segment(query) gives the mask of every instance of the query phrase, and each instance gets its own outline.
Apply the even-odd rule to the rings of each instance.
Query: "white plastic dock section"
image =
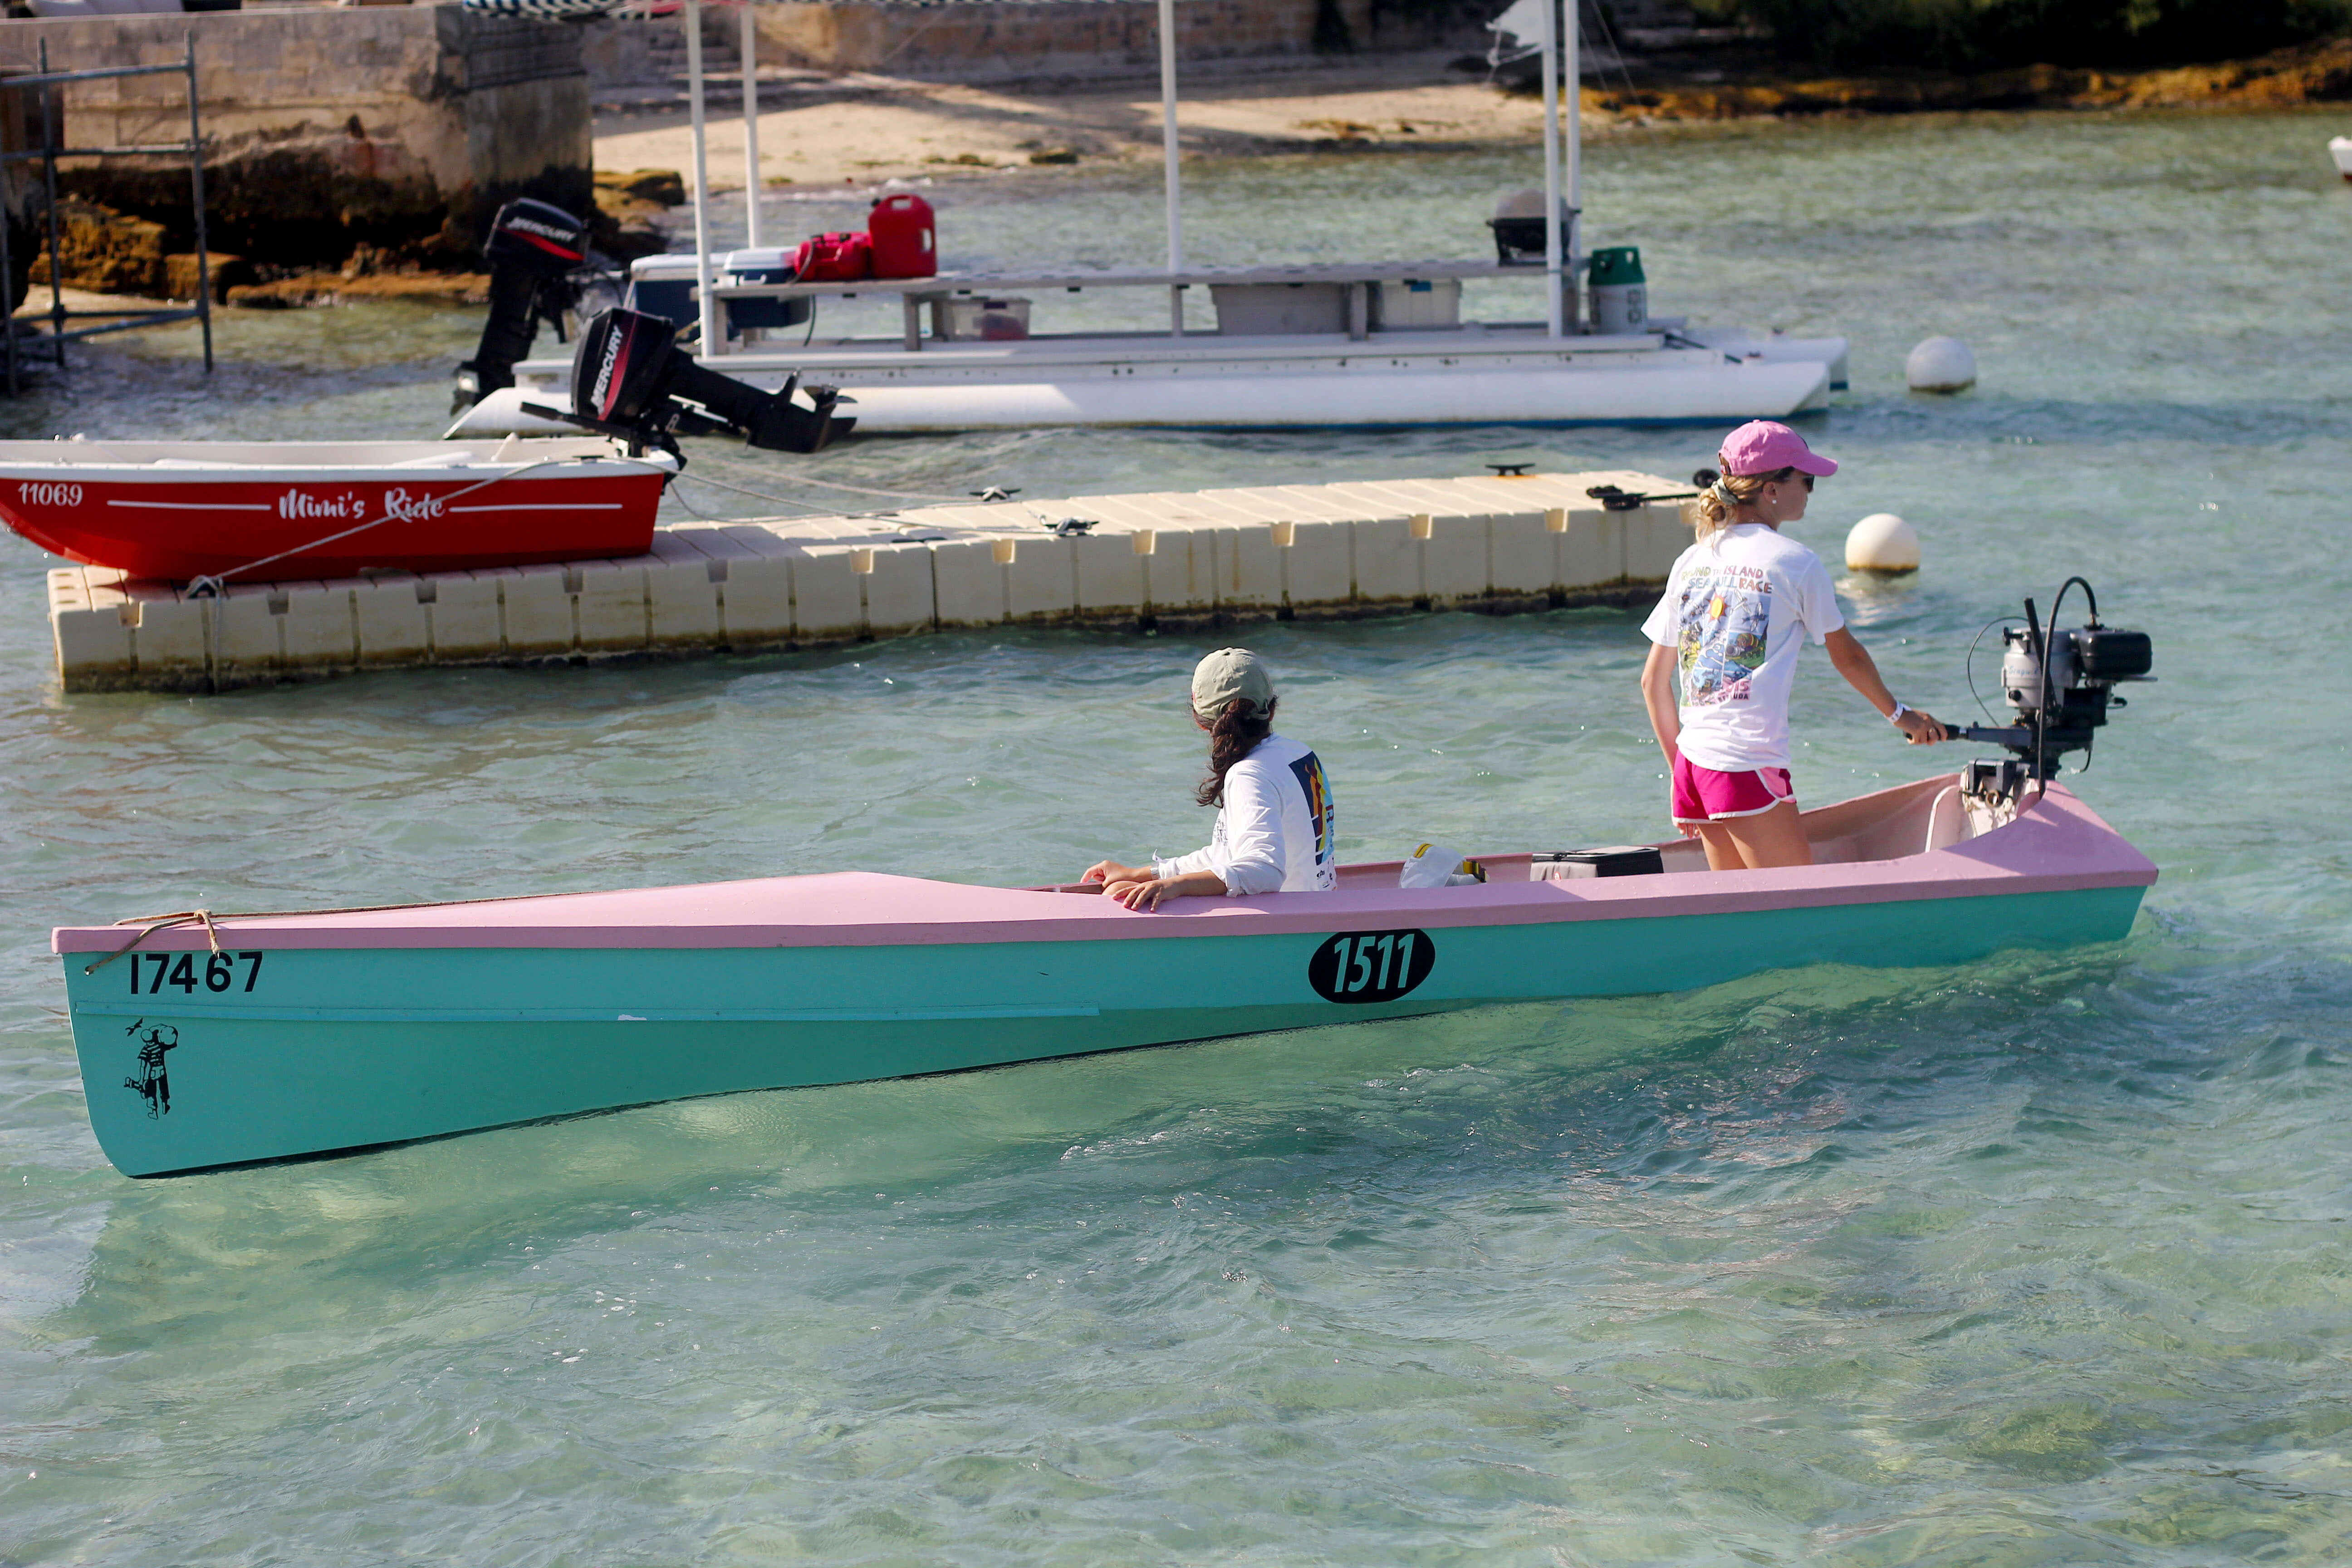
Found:
[[[1654,475],[1608,472],[1238,489],[922,508],[879,516],[700,524],[661,530],[648,555],[467,572],[232,585],[223,596],[187,597],[169,584],[125,582],[117,571],[77,566],[49,573],[50,615],[64,689],[210,690],[370,669],[815,647],[930,630],[1034,623],[1182,627],[1271,618],[1339,618],[1426,610],[1510,611],[1649,598],[1691,536],[1676,500],[1610,511],[1586,492],[1603,484],[1638,494],[1688,492]],[[1093,522],[1086,533],[1056,534],[1053,525],[1073,518]]]

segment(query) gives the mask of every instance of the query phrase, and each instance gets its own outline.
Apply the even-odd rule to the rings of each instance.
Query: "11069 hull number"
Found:
[[[1391,1001],[1412,993],[1428,975],[1434,964],[1435,946],[1427,934],[1418,930],[1340,934],[1323,940],[1310,959],[1307,977],[1311,987],[1327,1001],[1344,1004],[1364,1004]]]

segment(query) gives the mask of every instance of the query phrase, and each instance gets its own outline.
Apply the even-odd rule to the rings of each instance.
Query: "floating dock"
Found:
[[[1624,503],[1636,495],[1687,496],[1689,489],[1649,474],[1617,471],[1253,488],[926,507],[877,515],[692,524],[660,530],[650,554],[479,571],[233,585],[216,597],[79,565],[49,573],[50,616],[64,689],[209,691],[373,669],[587,660],[821,647],[939,629],[1042,624],[1177,629],[1277,618],[1322,619],[1442,610],[1506,613],[1580,604],[1646,602],[1691,537],[1678,499]],[[1587,492],[1603,485],[1626,492],[1610,507]]]

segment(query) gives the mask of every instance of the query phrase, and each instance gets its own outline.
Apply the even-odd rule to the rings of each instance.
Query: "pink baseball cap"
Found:
[[[1829,477],[1838,472],[1837,461],[1812,452],[1802,437],[1788,426],[1774,421],[1753,421],[1729,433],[1717,453],[1725,473],[1729,476],[1752,476],[1774,473],[1788,468],[1818,477]]]

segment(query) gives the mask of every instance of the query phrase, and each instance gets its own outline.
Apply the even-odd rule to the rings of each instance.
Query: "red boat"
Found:
[[[620,444],[601,437],[468,441],[215,443],[212,442],[0,441],[0,520],[42,549],[87,564],[121,569],[135,578],[183,583],[209,578],[247,582],[350,576],[373,569],[436,572],[646,553],[650,548],[659,495],[678,465],[665,453],[631,457]]]

